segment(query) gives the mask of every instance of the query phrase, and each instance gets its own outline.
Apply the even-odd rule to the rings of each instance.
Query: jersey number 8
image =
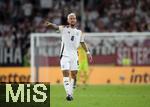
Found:
[[[74,36],[71,36],[71,41],[74,41]]]

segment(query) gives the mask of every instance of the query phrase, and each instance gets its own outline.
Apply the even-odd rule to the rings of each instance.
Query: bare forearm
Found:
[[[50,28],[57,30],[59,30],[59,26],[55,24],[51,23],[47,21],[45,22],[47,27]]]
[[[87,46],[85,42],[81,42],[81,45],[86,52],[89,60],[91,63],[93,60],[92,55],[91,55]]]
[[[81,42],[81,45],[86,52],[89,52],[89,50],[85,42]]]

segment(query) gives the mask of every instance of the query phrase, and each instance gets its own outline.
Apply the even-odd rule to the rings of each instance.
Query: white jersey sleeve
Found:
[[[85,35],[84,35],[82,31],[81,34],[80,42],[84,42]]]
[[[60,25],[59,27],[59,31],[62,32],[64,27],[65,26]]]

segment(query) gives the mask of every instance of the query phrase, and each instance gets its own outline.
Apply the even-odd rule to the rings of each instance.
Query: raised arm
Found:
[[[56,29],[54,30],[59,30],[59,26],[55,24],[48,22],[50,21],[45,21],[44,23],[44,27],[45,26],[49,28]]]

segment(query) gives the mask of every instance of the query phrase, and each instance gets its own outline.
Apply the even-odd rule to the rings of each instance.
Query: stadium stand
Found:
[[[29,51],[30,43],[30,33],[33,32],[50,32],[50,30],[46,28],[42,25],[43,21],[43,20],[47,19],[53,23],[60,24],[66,24],[66,15],[72,11],[76,13],[78,17],[79,21],[80,24],[81,20],[81,5],[80,0],[0,0],[0,46],[7,47],[16,47],[20,46],[23,51],[23,56],[28,55]],[[146,4],[150,4],[150,0],[85,0],[84,3],[85,26],[84,31],[87,32],[130,32],[137,31],[139,32],[150,31],[150,5]],[[82,24],[77,25],[80,27],[81,25]]]

